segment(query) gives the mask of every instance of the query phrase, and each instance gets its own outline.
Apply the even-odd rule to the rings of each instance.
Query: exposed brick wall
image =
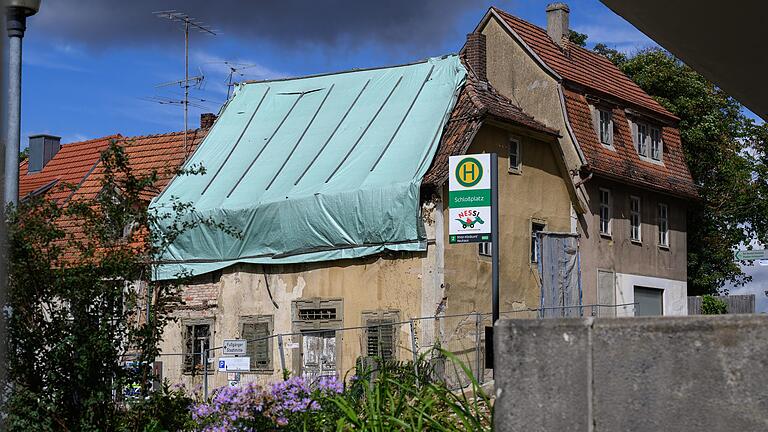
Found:
[[[217,117],[215,114],[211,113],[202,113],[200,119],[200,128],[203,129],[208,129],[212,127]]]
[[[464,52],[465,60],[470,69],[474,72],[480,81],[487,81],[486,66],[486,36],[481,33],[468,33]]]
[[[182,289],[181,297],[185,303],[178,309],[200,309],[213,308],[217,306],[219,283],[199,283],[186,286]]]

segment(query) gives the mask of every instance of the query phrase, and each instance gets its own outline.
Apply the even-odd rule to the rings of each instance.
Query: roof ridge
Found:
[[[505,21],[507,25],[535,55],[539,57],[544,66],[551,69],[561,77],[563,81],[570,82],[591,90],[607,94],[626,103],[671,119],[679,119],[651,96],[618,68],[615,64],[603,56],[585,47],[569,42],[565,50],[551,39],[544,28],[496,7],[492,5],[490,9]],[[618,87],[614,88],[603,86],[593,78],[597,75],[615,72],[616,76],[611,80]],[[581,75],[585,74],[594,79],[585,79]],[[618,76],[623,77],[617,81]]]
[[[242,81],[241,84],[254,84],[276,82],[288,81],[313,78],[327,76],[370,71],[403,67],[411,66],[428,62],[434,59],[444,59],[453,56],[458,56],[458,53],[450,53],[436,56],[431,56],[424,59],[412,62],[400,64],[362,68],[354,68],[345,70],[306,75],[300,76],[279,78],[262,80],[250,80]]]
[[[176,135],[183,135],[185,131],[176,131],[172,132],[161,133],[141,135],[131,136],[123,136],[122,141],[134,140],[154,138],[163,137],[168,137]],[[189,133],[196,134],[195,135],[201,131],[201,128],[197,128],[193,129],[189,129],[185,132]]]
[[[63,148],[63,146],[67,146],[93,143],[110,139],[114,139],[122,137],[122,135],[118,133],[110,135],[86,140],[65,143],[61,144]]]

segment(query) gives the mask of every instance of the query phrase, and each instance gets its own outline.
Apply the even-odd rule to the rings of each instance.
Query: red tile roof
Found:
[[[663,157],[663,164],[642,160],[635,149],[628,120],[623,109],[615,107],[611,110],[614,126],[614,151],[599,142],[592,120],[590,109],[586,97],[582,94],[567,89],[564,91],[567,113],[574,133],[585,156],[590,163],[591,170],[599,175],[621,180],[628,180],[637,185],[685,197],[694,198],[698,195],[684,158],[678,128],[667,126],[662,127]]]
[[[154,185],[153,191],[148,191],[144,198],[148,200],[152,199],[168,184],[175,172],[185,161],[184,132],[174,132],[172,133],[122,138],[116,142],[123,146],[133,173],[138,176],[148,175],[153,171],[157,173],[158,178]],[[100,163],[77,192],[76,198],[83,199],[93,198],[101,189],[104,173],[103,167]],[[193,152],[206,134],[208,130],[198,129],[188,131],[187,138],[189,155]]]
[[[622,99],[626,102],[668,117],[677,118],[646,93],[635,83],[620,71],[616,66],[603,56],[569,42],[565,51],[549,37],[546,30],[496,8],[492,8],[534,52],[547,66],[553,70],[565,80],[586,87],[590,89]]]
[[[56,181],[56,184],[46,192],[47,198],[61,202],[71,195],[72,189],[66,185],[78,186],[98,162],[102,151],[108,146],[110,141],[121,138],[119,134],[86,141],[72,143],[63,145],[57,154],[45,166],[40,172],[28,174],[28,161],[24,161],[20,164],[19,173],[19,197],[22,198]]]
[[[470,73],[467,77],[467,81],[459,94],[458,99],[444,130],[439,147],[431,165],[422,182],[428,185],[440,185],[447,179],[448,171],[448,157],[466,153],[476,133],[485,119],[493,119],[509,124],[523,126],[535,131],[555,136],[560,136],[558,132],[544,125],[525,113],[509,99],[499,93],[488,83],[480,81]]]

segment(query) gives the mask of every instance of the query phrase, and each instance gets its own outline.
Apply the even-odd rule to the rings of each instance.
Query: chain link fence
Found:
[[[411,318],[406,320],[381,318],[370,320],[363,326],[348,327],[275,334],[247,340],[248,346],[265,347],[276,357],[269,363],[273,373],[266,378],[275,380],[283,376],[303,376],[311,382],[322,376],[339,376],[346,379],[362,368],[375,368],[380,361],[405,363],[412,362],[418,376],[418,364],[429,365],[435,379],[443,380],[450,388],[461,388],[470,384],[470,376],[482,384],[492,378],[492,370],[486,368],[486,328],[492,326],[491,313],[472,313]],[[615,305],[603,305],[597,304],[568,307],[524,309],[500,312],[501,319],[544,319],[554,316],[634,316],[635,303]],[[213,385],[211,377],[218,372],[215,360],[221,356],[223,347],[203,344],[193,352],[181,353],[161,353],[159,361],[177,359],[168,363],[178,364],[179,357],[192,364],[191,376],[198,376],[205,398]],[[237,374],[237,384],[265,378],[265,374],[251,370]],[[446,358],[445,351],[459,360],[460,364]],[[203,364],[208,364],[207,373],[203,373]],[[469,376],[462,368],[469,370]]]

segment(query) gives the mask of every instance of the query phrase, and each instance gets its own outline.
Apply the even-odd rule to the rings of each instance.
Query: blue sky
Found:
[[[102,43],[90,39],[88,34],[62,34],[57,28],[68,16],[55,9],[50,1],[44,1],[39,15],[30,18],[24,49],[24,87],[22,137],[37,133],[59,134],[68,142],[117,133],[128,135],[165,132],[183,129],[181,106],[149,102],[145,99],[156,97],[180,99],[182,91],[178,86],[155,88],[159,84],[183,78],[183,34],[174,24],[152,16],[151,11],[164,8],[163,2],[148,4],[145,11],[137,12],[136,38],[132,38],[129,30],[113,41]],[[428,39],[422,35],[392,39],[372,37],[366,40],[365,31],[346,36],[340,28],[341,37],[315,42],[304,40],[298,33],[295,42],[290,41],[290,35],[281,35],[280,41],[258,35],[242,35],[227,22],[219,36],[208,36],[193,32],[190,44],[190,75],[205,74],[202,90],[192,90],[198,105],[206,107],[206,111],[217,111],[226,97],[227,66],[222,61],[257,65],[241,71],[240,79],[263,79],[319,73],[354,68],[403,63],[457,51],[463,43],[465,34],[471,31],[484,14],[491,2],[467,1],[465,5],[454,7],[460,11],[448,19]],[[572,28],[590,35],[589,44],[600,42],[628,51],[654,45],[649,39],[597,1],[572,2]],[[502,1],[493,4],[539,25],[545,25],[545,1]],[[220,29],[216,19],[204,15],[205,9],[196,11],[196,17]],[[194,126],[203,110],[198,107],[191,107],[190,125]],[[112,18],[106,10],[97,19],[121,19],[117,10]],[[312,17],[298,15],[295,21],[296,28],[301,28],[301,21]],[[437,7],[425,13],[446,14]],[[150,38],[137,36],[148,32],[158,35]],[[410,17],[416,23],[419,16]],[[374,26],[377,20],[368,18]]]
[[[403,63],[457,51],[491,4],[543,27],[548,0],[501,0],[494,2],[471,0],[402,0],[372,3],[347,0],[316,2],[289,0],[252,2],[188,0],[135,0],[128,2],[113,0],[44,0],[39,14],[29,19],[24,45],[22,146],[30,134],[49,133],[61,136],[64,143],[120,133],[126,136],[183,130],[182,110],[179,105],[154,103],[147,99],[181,100],[182,90],[179,86],[156,87],[160,84],[183,78],[183,34],[177,25],[151,15],[154,10],[180,9],[222,31],[216,37],[193,33],[190,44],[190,75],[204,74],[203,86],[190,92],[196,105],[190,108],[190,127],[197,127],[200,112],[217,112],[226,97],[227,61],[253,66],[242,70],[237,79],[267,79]],[[588,46],[600,42],[629,53],[656,44],[597,0],[570,1],[572,29],[589,35]],[[747,268],[757,281],[737,291],[757,292],[760,310],[768,310],[768,299],[758,285],[768,280],[768,266]]]

